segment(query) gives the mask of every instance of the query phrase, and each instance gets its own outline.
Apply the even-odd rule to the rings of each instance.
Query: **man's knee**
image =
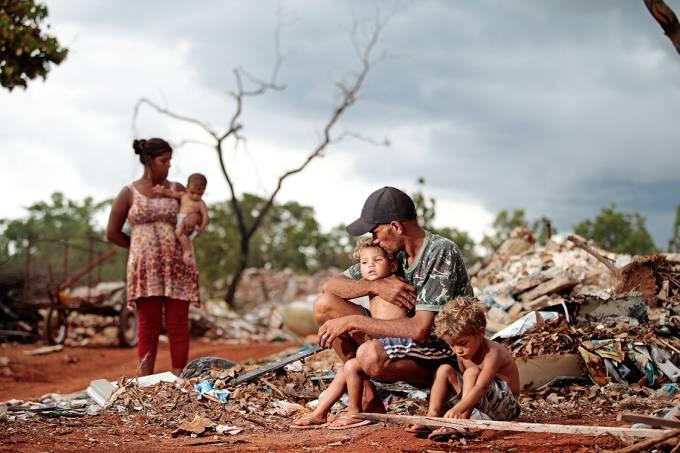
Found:
[[[314,305],[314,316],[316,323],[320,326],[324,323],[331,318],[333,299],[329,294],[322,293],[317,299]]]
[[[368,376],[375,377],[379,377],[382,373],[389,359],[382,345],[378,341],[372,340],[361,345],[358,349],[356,355],[356,359],[363,370]]]

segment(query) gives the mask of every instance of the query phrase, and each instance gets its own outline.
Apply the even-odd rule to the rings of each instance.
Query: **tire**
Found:
[[[67,336],[68,331],[67,326],[68,313],[62,309],[52,307],[48,312],[46,320],[46,340],[51,345],[63,344]]]
[[[135,310],[131,310],[126,304],[124,304],[119,314],[119,326],[118,337],[120,346],[130,348],[137,346],[138,341],[137,330],[137,319]]]

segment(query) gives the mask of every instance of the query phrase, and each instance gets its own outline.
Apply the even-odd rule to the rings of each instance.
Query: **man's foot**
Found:
[[[317,429],[322,428],[327,426],[327,421],[325,417],[320,417],[313,413],[309,413],[296,420],[292,423],[291,428],[296,429]]]
[[[374,423],[373,421],[369,420],[364,420],[352,417],[352,415],[345,413],[346,414],[339,415],[330,423],[328,424],[327,428],[331,430],[341,430],[354,428],[368,425]]]

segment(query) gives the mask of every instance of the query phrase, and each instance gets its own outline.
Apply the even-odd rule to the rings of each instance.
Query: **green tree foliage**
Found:
[[[59,65],[65,58],[68,51],[60,45],[56,38],[43,32],[50,26],[44,23],[49,11],[46,6],[33,0],[0,0],[0,85],[10,90],[18,86],[26,88],[29,81],[39,77],[45,79],[51,64]]]
[[[513,230],[518,227],[524,227],[529,229],[538,243],[544,246],[553,234],[554,235],[557,231],[552,225],[551,220],[545,216],[530,223],[525,216],[525,211],[522,209],[514,209],[512,212],[505,210],[500,211],[492,224],[494,231],[492,235],[485,235],[480,244],[491,253],[497,249],[503,242],[509,238]]]
[[[29,81],[39,77],[45,79],[51,64],[59,65],[66,57],[68,50],[60,45],[56,38],[45,33],[43,29],[49,28],[49,25],[43,23],[48,14],[47,6],[30,0],[0,0],[0,85],[10,90],[18,86],[26,88]]]
[[[426,197],[424,191],[425,179],[420,177],[417,182],[419,187],[417,191],[410,195],[415,205],[419,223],[424,228],[434,233],[450,239],[458,246],[463,256],[465,262],[468,266],[476,262],[479,258],[475,251],[476,243],[467,232],[461,231],[451,227],[435,228],[432,222],[436,216],[436,200],[432,197]]]
[[[495,251],[502,243],[510,237],[510,233],[517,227],[524,227],[528,228],[528,223],[525,217],[525,211],[522,209],[515,209],[511,212],[504,210],[500,211],[496,217],[492,225],[494,232],[492,235],[485,235],[480,244],[491,252]]]
[[[669,253],[680,253],[680,205],[678,205],[676,211],[676,216],[674,225],[673,230],[673,235],[669,242],[668,249]]]
[[[604,208],[594,220],[585,220],[574,227],[574,233],[593,240],[606,249],[615,252],[636,255],[646,255],[656,252],[656,248],[650,235],[645,226],[645,218],[637,212],[628,213],[617,211],[613,204],[610,208]]]
[[[425,179],[421,177],[416,181],[419,187],[417,191],[410,195],[415,205],[419,223],[422,227],[428,230],[432,230],[433,226],[432,223],[436,215],[436,200],[432,197],[427,198],[424,194]]]
[[[110,200],[96,204],[90,196],[81,202],[68,199],[60,192],[54,192],[48,201],[40,201],[26,208],[28,216],[18,219],[0,219],[0,260],[1,272],[5,274],[23,273],[30,238],[31,261],[30,274],[32,280],[40,281],[42,287],[48,281],[54,284],[63,280],[87,264],[90,260],[112,248],[104,239],[102,228],[97,226],[96,217],[110,204]],[[108,261],[97,271],[102,280],[124,280],[124,267],[126,254],[120,250],[115,258]]]
[[[289,268],[298,273],[311,273],[330,267],[347,267],[351,262],[351,254],[354,244],[341,225],[324,234],[315,218],[314,208],[294,202],[289,202],[284,204],[275,204],[265,218],[255,235],[251,240],[250,265],[254,267],[268,267],[279,270]],[[240,238],[231,202],[226,201],[209,206],[211,221],[205,232],[195,243],[196,252],[200,267],[202,284],[217,291],[224,289],[228,277],[238,269],[240,256],[239,242]],[[262,206],[263,199],[256,195],[245,193],[239,201],[248,223],[258,215],[257,207]]]

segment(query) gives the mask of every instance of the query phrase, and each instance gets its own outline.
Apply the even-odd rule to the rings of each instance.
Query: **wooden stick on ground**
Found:
[[[604,434],[619,436],[647,438],[652,438],[659,435],[659,430],[649,429],[635,429],[627,427],[610,427],[575,425],[544,424],[520,422],[510,422],[487,420],[453,419],[421,416],[408,416],[385,414],[377,414],[361,413],[354,417],[359,418],[378,421],[408,424],[422,424],[428,426],[439,426],[457,428],[467,428],[481,430],[487,429],[491,430],[547,433],[570,434],[588,436],[598,436]]]
[[[637,453],[641,451],[649,449],[658,444],[672,438],[680,435],[680,429],[674,429],[676,430],[664,431],[660,431],[665,433],[659,436],[647,439],[618,450],[615,450],[615,453]],[[659,432],[657,429],[657,433]]]
[[[674,420],[651,416],[644,415],[632,413],[623,413],[618,415],[617,420],[626,422],[631,423],[643,423],[649,425],[653,427],[666,427],[671,428],[680,429],[680,421]]]
[[[578,247],[590,254],[595,258],[606,266],[614,275],[618,277],[620,275],[619,271],[610,260],[605,257],[577,236],[571,235],[567,239],[573,243]]]

